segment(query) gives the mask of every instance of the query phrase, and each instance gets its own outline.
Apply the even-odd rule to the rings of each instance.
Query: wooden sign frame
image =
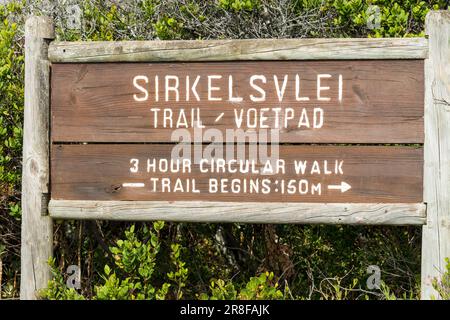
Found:
[[[427,16],[426,28],[427,38],[329,39],[235,40],[200,41],[138,41],[116,42],[51,42],[54,38],[53,22],[47,17],[31,17],[26,21],[25,52],[25,99],[22,194],[22,256],[21,299],[35,299],[38,290],[47,286],[50,275],[47,259],[52,256],[52,219],[162,220],[204,222],[283,223],[305,223],[371,225],[423,225],[422,274],[422,299],[429,299],[434,292],[430,280],[444,270],[444,258],[450,256],[450,89],[450,15],[448,11],[434,11]],[[50,71],[52,63],[73,63],[175,61],[244,61],[271,60],[387,60],[392,59],[417,59],[425,61],[425,120],[423,203],[266,203],[244,202],[158,201],[102,201],[50,200],[50,156],[49,124],[50,112]]]

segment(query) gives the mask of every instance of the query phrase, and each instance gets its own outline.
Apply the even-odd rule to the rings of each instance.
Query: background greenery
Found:
[[[42,297],[53,299],[144,299],[224,298],[237,299],[357,299],[418,298],[420,282],[420,227],[371,227],[227,224],[149,223],[123,223],[99,221],[56,221],[54,237],[55,257],[51,262],[55,277]],[[24,77],[23,36],[25,17],[30,14],[44,14],[54,17],[58,40],[102,40],[268,38],[316,37],[406,37],[423,36],[424,17],[430,9],[448,9],[448,1],[386,0],[372,1],[348,0],[180,0],[102,1],[98,0],[50,1],[14,1],[0,7],[0,268],[1,298],[16,298],[19,292],[20,262],[20,183]],[[366,285],[368,265],[377,265],[381,268],[383,284],[380,290],[369,290]],[[82,273],[81,290],[66,289],[67,265],[79,265]],[[380,26],[369,29],[367,9],[372,4],[380,8]],[[78,22],[73,5],[80,7],[80,18]],[[448,278],[446,283],[439,284],[448,295]]]

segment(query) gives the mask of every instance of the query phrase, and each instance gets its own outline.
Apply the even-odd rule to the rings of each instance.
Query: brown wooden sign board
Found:
[[[423,143],[424,89],[423,60],[348,60],[344,61],[259,61],[219,62],[52,64],[51,115],[52,123],[52,199],[75,200],[109,200],[265,202],[373,203],[414,203],[422,201],[423,150],[419,147],[398,147],[381,145],[388,143]],[[244,158],[231,154],[194,160],[191,155],[175,161],[171,153],[181,135],[184,142],[247,143]],[[280,143],[277,161],[263,162],[249,156],[252,145],[260,146],[264,137],[269,142]],[[308,143],[347,144],[338,146],[325,145],[307,146]],[[230,131],[244,133],[244,139],[238,140],[238,135],[229,135]],[[347,143],[379,144],[377,146],[354,146]],[[95,143],[80,146],[72,143]]]
[[[195,163],[190,158],[171,160],[172,145],[166,144],[89,144],[87,145],[57,145],[52,148],[52,198],[71,200],[154,200],[181,201],[192,200],[246,202],[329,202],[343,203],[354,202],[416,203],[422,201],[422,168],[423,148],[367,146],[305,146],[287,145],[280,146],[279,160],[263,162],[247,160],[216,158]]]
[[[354,61],[295,61],[156,63],[57,64],[52,66],[52,140],[54,144],[52,155],[52,199],[80,200],[178,200],[274,202],[399,202],[422,202],[422,149],[398,147],[280,145],[277,161],[264,162],[249,158],[250,146],[246,147],[244,160],[235,154],[207,159],[172,159],[174,144],[154,145],[126,145],[113,143],[175,142],[173,134],[177,131],[189,134],[188,142],[218,141],[207,134],[210,128],[224,142],[248,142],[261,145],[260,134],[264,133],[269,142],[275,139],[267,131],[277,133],[275,143],[423,143],[423,60],[386,60]],[[253,134],[254,140],[249,137],[240,140],[234,135],[229,135],[227,130]],[[69,142],[89,142],[95,145],[63,145]]]
[[[170,142],[174,129],[184,128],[192,131],[198,121],[207,129],[214,128],[223,132],[227,129],[255,130],[264,129],[279,129],[279,142],[300,143],[423,143],[424,89],[423,60],[352,60],[346,61],[252,61],[230,62],[152,63],[53,64],[52,69],[52,141],[60,142]]]
[[[436,294],[431,283],[445,271],[444,257],[449,257],[450,112],[448,108],[449,92],[449,62],[450,12],[431,10],[426,19],[426,38],[331,39],[284,39],[177,41],[54,42],[54,28],[50,18],[41,16],[28,18],[25,28],[25,90],[22,195],[21,299],[35,299],[37,291],[47,286],[51,274],[47,262],[52,253],[53,219],[104,219],[137,221],[160,220],[206,222],[353,224],[358,225],[423,225],[421,299],[427,299]],[[254,157],[253,147],[268,147],[278,151],[270,154],[272,172],[259,153],[255,167],[248,171],[240,169],[237,161]],[[166,167],[175,159],[186,161],[185,172]],[[219,146],[248,147],[222,157]]]

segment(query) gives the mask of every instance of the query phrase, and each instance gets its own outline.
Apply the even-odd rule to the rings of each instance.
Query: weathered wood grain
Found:
[[[257,132],[261,126],[259,120],[264,116],[269,119],[264,123],[270,128],[279,129],[279,142],[324,143],[423,143],[423,115],[424,111],[423,60],[381,61],[300,61],[180,63],[90,64],[52,64],[52,142],[170,142],[182,109],[187,120],[188,130],[192,133],[191,111],[199,109],[200,115],[193,120],[200,119],[206,130],[212,128],[220,130],[225,140],[227,129],[238,129],[236,115],[249,113],[252,126],[255,113],[258,117]],[[254,82],[265,90],[265,102],[251,102],[251,95],[257,96],[261,94],[251,86],[249,80],[252,75],[265,75],[268,83]],[[167,97],[169,101],[165,102],[164,75],[179,76],[179,101],[175,101],[176,93],[170,90]],[[144,94],[133,85],[133,78],[138,75],[147,76],[150,83],[138,82],[149,91],[148,101],[134,101],[134,94],[141,98]],[[223,79],[214,79],[214,85],[222,89],[212,93],[222,101],[208,101],[208,75],[221,75]],[[332,78],[322,79],[320,85],[331,88],[321,92],[320,99],[329,98],[330,102],[317,99],[317,78],[319,74],[329,74]],[[196,86],[200,101],[195,98],[192,90],[186,88],[186,76],[190,76],[191,87],[198,74],[201,78]],[[323,109],[323,125],[314,128],[314,108]],[[233,97],[241,96],[242,102],[229,102],[229,76],[233,76]],[[169,121],[163,122],[164,108],[168,108],[173,113],[171,126]],[[285,127],[286,112],[291,107],[295,113]],[[279,95],[286,74],[286,87],[280,103]],[[154,92],[155,74],[158,78],[158,102]],[[342,73],[342,97],[339,101],[339,77]],[[244,116],[244,123],[240,128],[246,131],[255,131],[246,124]],[[297,97],[301,98],[308,97],[310,101],[297,101]],[[272,108],[281,108],[278,117]],[[160,109],[156,117],[152,108]],[[301,92],[296,93],[297,82]],[[306,113],[306,122],[302,113],[304,109]],[[189,95],[188,102],[186,98],[186,90]],[[300,82],[295,81],[298,74]],[[217,121],[221,113],[225,114]],[[251,111],[255,108],[257,113]]]
[[[429,36],[430,46],[430,55],[425,64],[426,93],[425,114],[425,125],[424,200],[427,204],[427,225],[423,227],[422,246],[422,276],[421,299],[430,299],[432,295],[439,296],[432,286],[432,278],[440,278],[445,271],[445,258],[450,256],[450,11],[431,11],[428,15],[426,21],[426,32]]]
[[[49,57],[52,62],[138,62],[161,61],[225,61],[248,60],[315,60],[330,59],[334,60],[351,59],[423,59],[427,57],[428,43],[426,38],[389,38],[353,39],[339,38],[337,39],[278,39],[224,40],[188,41],[134,41],[112,42],[58,42],[52,43],[49,49]]]
[[[424,224],[426,207],[423,203],[391,204],[369,203],[365,204],[331,203],[248,203],[176,201],[86,201],[51,200],[49,206],[49,213],[53,219],[92,219],[113,220],[146,221],[158,220],[192,222],[230,222],[253,223],[291,223],[314,224],[340,224],[363,225],[419,225]]]
[[[47,59],[48,40],[54,38],[53,22],[47,17],[34,17],[27,19],[25,27],[25,95],[23,145],[22,196],[21,267],[20,299],[36,299],[37,291],[46,287],[50,278],[50,269],[47,262],[52,255],[53,243],[52,220],[47,214],[47,207],[49,187],[49,116],[50,64]]]
[[[218,173],[211,171],[208,165],[202,167],[208,171],[201,172],[199,164],[192,164],[191,170],[166,172],[159,169],[158,159],[171,159],[173,145],[167,144],[128,144],[88,144],[86,145],[52,145],[52,199],[73,200],[123,200],[182,201],[189,200],[245,202],[305,202],[376,203],[380,202],[393,203],[416,203],[422,201],[422,192],[423,150],[409,147],[333,146],[280,145],[279,158],[285,161],[285,172],[275,172],[271,175],[251,172],[245,173],[239,172],[238,167],[234,164],[231,172],[227,169]],[[210,187],[210,178],[229,179],[224,192],[215,192]],[[249,186],[245,193],[244,184],[249,185],[251,180],[259,180],[259,194],[254,190],[251,194]],[[304,173],[296,173],[293,165],[295,161],[307,161]],[[348,183],[352,188],[345,191],[328,186],[342,185],[342,182]],[[147,171],[148,160],[156,159],[157,169]],[[145,187],[126,187],[123,183],[144,183]],[[162,178],[170,178],[170,189],[161,185]],[[240,184],[240,190],[231,188],[231,179],[239,179],[235,184]],[[131,159],[139,159],[137,173],[131,172],[130,168],[136,168]],[[177,177],[182,181],[183,189],[175,189]],[[321,186],[321,193],[312,191],[312,184]],[[288,182],[297,187],[292,193],[288,193]],[[191,179],[195,179],[196,188],[200,193],[194,193]],[[341,170],[335,170],[335,160],[341,163]],[[266,192],[263,191],[263,179],[268,179]],[[329,173],[325,174],[324,161],[326,160]],[[314,169],[314,160],[317,164],[320,172]],[[299,180],[307,180],[302,185],[298,186]],[[262,170],[259,163],[255,169]],[[190,190],[186,182],[190,180]],[[161,180],[152,182],[152,178]]]

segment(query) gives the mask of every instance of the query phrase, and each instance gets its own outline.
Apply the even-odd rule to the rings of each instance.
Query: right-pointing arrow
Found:
[[[340,190],[342,194],[343,193],[351,189],[351,185],[343,181],[342,181],[340,185],[328,185],[328,189],[335,190]]]

